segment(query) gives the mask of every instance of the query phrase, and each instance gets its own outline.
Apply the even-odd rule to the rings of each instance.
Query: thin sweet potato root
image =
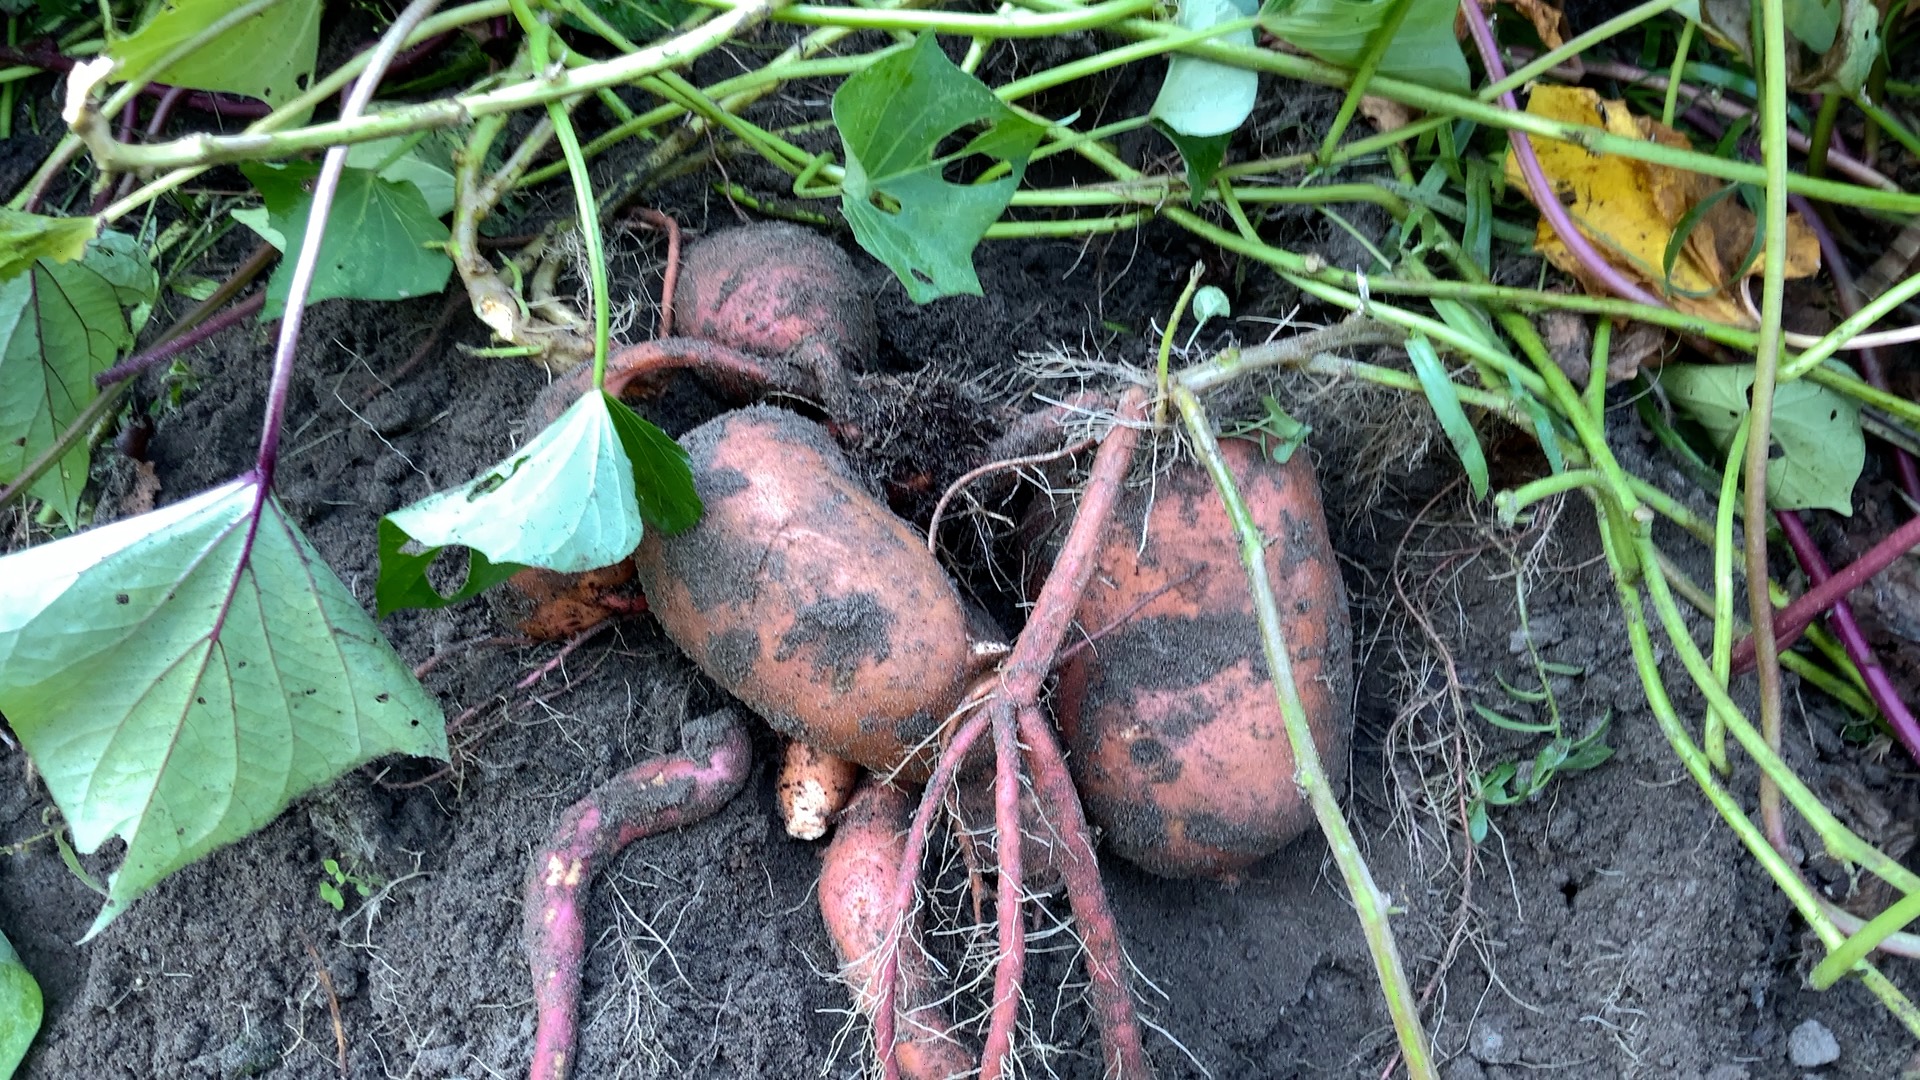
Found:
[[[524,940],[534,979],[537,1025],[530,1077],[534,1080],[565,1080],[576,1047],[580,980],[586,942],[582,897],[599,863],[635,840],[695,823],[715,813],[743,787],[751,764],[750,743],[740,719],[728,709],[683,724],[681,753],[645,761],[601,786],[564,813],[550,843],[536,854],[525,886]]]
[[[915,923],[891,917],[890,893],[907,853],[906,830],[910,800],[900,789],[869,779],[843,813],[824,855],[819,886],[821,910],[858,1009],[871,1018],[882,1004],[881,978],[889,972],[892,981],[890,1022],[897,1011],[897,1021],[875,1027],[889,1033],[890,1051],[880,1051],[881,1059],[895,1062],[899,1075],[909,1080],[944,1080],[969,1074],[976,1068],[973,1056],[953,1038],[951,1022],[939,1006]]]
[[[1146,1080],[1155,1074],[1144,1050],[1116,922],[1107,902],[1085,816],[1050,727],[1042,720],[1037,701],[1094,570],[1098,549],[1124,485],[1144,412],[1144,392],[1135,390],[1120,401],[1118,421],[1101,441],[1079,509],[1025,627],[1000,671],[999,684],[976,701],[979,709],[954,729],[933,766],[931,779],[906,835],[905,848],[881,926],[902,926],[914,907],[921,861],[939,804],[975,745],[990,731],[995,749],[995,805],[999,882],[996,916],[999,926],[994,992],[980,1070],[982,1080],[996,1080],[1010,1071],[1025,955],[1024,912],[1019,799],[1023,760],[1044,813],[1066,850],[1060,869],[1083,946],[1108,1077],[1118,1080]],[[909,948],[895,949],[874,978],[876,1003],[871,1013],[884,1076],[889,1080],[907,1075],[894,1030],[899,999],[913,981]]]

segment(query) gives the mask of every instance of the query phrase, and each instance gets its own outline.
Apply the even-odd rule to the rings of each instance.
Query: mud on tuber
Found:
[[[863,391],[857,370],[874,345],[873,315],[852,262],[832,243],[791,225],[728,229],[689,249],[672,302],[679,336],[631,346],[610,360],[608,390],[635,398],[689,371],[724,399],[799,401],[825,413],[827,424],[769,404],[747,404],[684,435],[706,516],[674,537],[649,533],[631,562],[648,611],[701,671],[796,744],[780,780],[783,810],[795,835],[818,836],[838,818],[822,867],[821,910],[884,1076],[1003,1075],[1014,1066],[1030,907],[1039,881],[1063,885],[1081,946],[1107,1076],[1151,1076],[1120,938],[1097,867],[1096,825],[1115,853],[1159,875],[1228,878],[1295,838],[1311,821],[1255,624],[1232,524],[1201,467],[1184,461],[1162,476],[1136,475],[1133,451],[1147,429],[1147,392],[1126,386],[1088,400],[1106,418],[1072,514],[1055,514],[1026,532],[1046,573],[1031,584],[1027,622],[1008,647],[962,596],[919,534],[863,485],[834,441],[836,410]],[[724,714],[689,725],[681,754],[640,764],[573,807],[527,878],[527,944],[540,1007],[532,1076],[563,1077],[572,1063],[583,936],[581,895],[597,863],[634,839],[687,824],[715,810],[746,782],[748,750],[736,720]],[[1339,762],[1347,737],[1351,658],[1345,598],[1305,455],[1280,466],[1244,443],[1225,452],[1258,522],[1319,754]],[[949,827],[974,860],[974,903],[995,939],[990,990],[974,1023],[954,1020],[954,986],[925,955],[923,863]],[[582,612],[633,610],[631,597],[596,606],[583,583],[528,579],[541,606],[524,630],[577,629]],[[1055,417],[1009,420],[1028,449],[1073,442]],[[578,393],[581,374],[562,379],[534,405],[536,422]],[[988,844],[969,844],[953,808],[993,822]],[[1054,684],[1069,754],[1045,712]]]

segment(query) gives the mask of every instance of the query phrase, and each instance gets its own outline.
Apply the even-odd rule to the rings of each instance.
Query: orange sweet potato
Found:
[[[930,746],[935,731],[959,699],[970,664],[967,618],[956,592],[922,540],[860,484],[822,426],[789,412],[760,405],[721,416],[684,436],[705,513],[698,525],[673,537],[648,532],[634,560],[650,608],[669,637],[712,678],[784,733],[834,755],[883,772],[906,766],[909,775],[923,775]]]
[[[869,359],[876,345],[875,317],[868,288],[846,254],[830,240],[811,230],[785,223],[759,223],[714,233],[692,246],[685,255],[672,303],[677,332],[763,357],[789,361],[814,372],[824,393],[830,395],[842,385],[843,366]]]
[[[1310,827],[1313,814],[1293,779],[1293,757],[1261,649],[1248,584],[1233,528],[1209,476],[1196,464],[1183,462],[1148,488],[1134,488],[1117,509],[1099,555],[1098,567],[1075,616],[1094,642],[1062,667],[1056,704],[1076,780],[1090,819],[1103,828],[1113,851],[1154,873],[1174,877],[1231,877]],[[1268,545],[1267,561],[1296,678],[1322,760],[1336,776],[1343,768],[1350,727],[1351,641],[1344,587],[1326,529],[1313,470],[1303,453],[1278,466],[1244,440],[1220,444]]]

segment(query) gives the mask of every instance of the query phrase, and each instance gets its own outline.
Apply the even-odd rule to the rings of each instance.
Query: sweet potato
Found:
[[[824,752],[800,740],[790,740],[786,745],[776,786],[776,804],[788,835],[796,839],[811,841],[824,837],[832,823],[848,803],[862,772],[854,763]]]
[[[890,896],[903,863],[910,802],[902,791],[870,779],[849,804],[825,853],[818,890],[823,918],[860,1012],[871,1019],[878,1005],[877,984],[884,966],[896,963],[894,1056],[904,1080],[946,1080],[973,1074],[979,1064],[951,1035],[951,1022],[936,1003],[938,997],[918,935],[912,927],[895,926]]]
[[[875,317],[868,288],[846,254],[830,240],[808,229],[785,223],[760,223],[713,233],[686,252],[672,301],[677,332],[768,358],[787,360],[814,371],[824,392],[843,387],[845,367],[871,357],[876,341]]]
[[[1062,667],[1056,704],[1078,787],[1089,813],[1119,855],[1158,875],[1230,877],[1284,845],[1313,824],[1312,813],[1293,778],[1294,761],[1260,645],[1249,589],[1232,525],[1209,478],[1199,466],[1183,462],[1148,488],[1133,489],[1118,509],[1102,543],[1097,570],[1075,616],[1094,642]],[[1298,683],[1321,756],[1332,773],[1342,769],[1350,729],[1351,641],[1344,587],[1328,538],[1313,471],[1303,453],[1278,466],[1247,441],[1227,440],[1221,446],[1268,543],[1268,565]]]
[[[924,776],[926,749],[962,691],[970,662],[967,622],[959,597],[923,541],[861,485],[821,426],[789,412],[760,405],[724,415],[683,437],[706,513],[696,527],[670,537],[648,532],[635,558],[647,602],[667,634],[704,671],[784,734],[883,773],[899,768]]]

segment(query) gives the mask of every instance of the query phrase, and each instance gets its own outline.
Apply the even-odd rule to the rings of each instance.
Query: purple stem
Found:
[[[1874,654],[1847,601],[1841,598],[1833,604],[1829,614],[1832,627],[1859,671],[1874,702],[1911,758],[1920,762],[1920,727]],[[1832,577],[1831,571],[1798,513],[1791,511],[1776,511],[1776,518],[1809,580],[1817,586]]]
[[[265,102],[230,94],[188,91],[184,104],[196,109],[221,116],[243,119],[257,119],[267,116],[272,110]],[[58,52],[54,43],[47,39],[18,46],[0,45],[0,63],[36,67],[53,72],[66,73],[75,65],[75,60]],[[154,83],[143,87],[141,93],[158,97],[179,89],[170,85]]]
[[[1530,198],[1561,240],[1586,271],[1619,297],[1654,306],[1667,306],[1662,300],[1632,282],[1598,252],[1576,226],[1541,169],[1527,135],[1510,129],[1508,134],[1516,162],[1527,182]],[[1489,23],[1476,0],[1462,0],[1460,7],[1490,80],[1498,83],[1506,74]],[[1512,92],[1500,94],[1499,103],[1509,111],[1520,112]]]
[[[96,386],[103,389],[137,375],[155,365],[169,361],[183,352],[202,343],[259,311],[264,306],[265,292],[261,291],[209,318],[194,329],[128,358],[95,377]]]
[[[1817,238],[1843,314],[1849,318],[1861,308],[1860,292],[1842,251],[1825,222],[1803,197],[1795,195],[1789,198]],[[1898,447],[1892,447],[1892,453],[1902,488],[1911,499],[1920,504],[1920,469],[1912,455]],[[1864,377],[1868,383],[1881,390],[1889,389],[1880,349],[1868,348],[1856,352]]]
[[[274,475],[305,304],[313,279],[330,212],[344,168],[349,147],[338,144],[327,151],[313,188],[310,212],[300,249],[295,257],[278,338],[254,473],[257,489],[254,528]],[[338,118],[346,122],[361,115],[405,39],[437,5],[439,0],[413,0],[388,27],[370,56],[366,67],[354,82]]]
[[[1556,76],[1575,83],[1584,77],[1595,76],[1619,80],[1663,93],[1671,81],[1666,77],[1629,64],[1583,57],[1580,71],[1573,71],[1564,66],[1553,70]],[[1903,190],[1900,186],[1861,160],[1849,154],[1836,133],[1830,148],[1827,164],[1836,172],[1868,186],[1895,192]],[[1729,118],[1751,115],[1753,108],[1682,82],[1680,92],[1692,103]],[[1806,134],[1795,129],[1788,129],[1788,144],[1798,152],[1807,153],[1812,141]],[[1531,59],[1537,51],[1513,46],[1509,51],[1518,59]]]
[[[1920,516],[1908,520],[1843,569],[1808,590],[1776,613],[1774,629],[1778,647],[1787,648],[1814,619],[1904,555],[1920,546]],[[1737,673],[1750,669],[1755,661],[1753,643],[1750,636],[1736,645],[1732,655],[1733,671]]]

